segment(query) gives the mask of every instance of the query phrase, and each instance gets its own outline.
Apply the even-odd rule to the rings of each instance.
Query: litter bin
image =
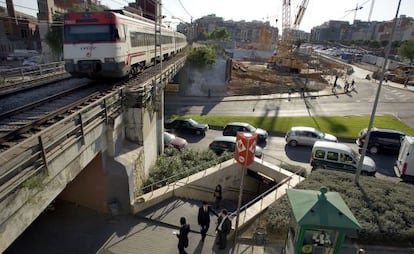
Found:
[[[266,230],[263,228],[257,228],[254,235],[255,240],[255,244],[258,245],[264,245],[266,236]]]

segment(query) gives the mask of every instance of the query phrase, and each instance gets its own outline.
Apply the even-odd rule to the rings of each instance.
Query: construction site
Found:
[[[282,13],[283,19],[282,23],[283,31],[281,38],[276,45],[272,45],[265,26],[261,29],[259,42],[254,46],[248,46],[252,48],[274,49],[273,54],[270,58],[259,57],[253,53],[240,59],[234,59],[230,60],[230,72],[227,79],[228,83],[227,89],[228,95],[262,95],[279,93],[300,92],[310,92],[328,89],[332,78],[336,76],[342,77],[348,74],[350,70],[349,66],[344,63],[340,63],[321,56],[312,54],[311,48],[301,48],[299,44],[295,42],[295,38],[294,33],[299,27],[308,4],[309,0],[303,0],[292,24],[290,20],[290,1],[284,0]]]

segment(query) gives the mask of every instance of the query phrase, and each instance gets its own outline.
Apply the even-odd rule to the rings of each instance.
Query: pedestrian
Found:
[[[202,205],[199,209],[198,214],[198,224],[199,224],[201,228],[200,232],[202,237],[201,240],[203,243],[204,241],[210,225],[210,215],[211,213],[217,216],[218,218],[218,214],[211,208],[206,201],[203,201]]]
[[[335,78],[333,86],[335,89],[337,85],[338,75],[336,75]]]
[[[404,83],[404,88],[407,88],[408,82],[408,78],[407,78]]]
[[[226,209],[223,209],[220,214],[218,218],[216,232],[217,230],[217,244],[219,245],[219,249],[225,249],[226,247],[227,240],[227,236],[229,233],[231,229],[231,221],[229,217],[228,218],[228,213]]]
[[[176,235],[178,239],[178,246],[179,254],[187,254],[187,251],[186,253],[185,248],[187,248],[189,244],[189,242],[188,235],[190,230],[190,226],[186,223],[186,219],[185,217],[181,217],[180,220],[180,228],[179,232],[175,232]]]
[[[350,86],[350,90],[353,91],[355,88],[355,82],[353,79]]]
[[[345,81],[344,90],[345,93],[348,93],[349,85],[348,81]]]
[[[217,209],[221,206],[220,205],[222,198],[222,187],[219,183],[215,188],[214,194],[213,195],[215,199],[215,209]]]

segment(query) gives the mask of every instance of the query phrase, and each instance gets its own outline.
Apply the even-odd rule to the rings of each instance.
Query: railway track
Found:
[[[96,82],[87,82],[82,85],[74,88],[69,89],[53,95],[0,114],[0,151],[6,150],[20,141],[30,136],[34,133],[49,126],[70,114],[76,109],[101,97],[113,90],[112,84],[107,84],[103,85]]]
[[[133,89],[134,91],[143,95],[142,101],[148,99],[152,91],[143,85],[144,81],[158,74],[160,70],[159,65],[147,69],[135,76],[131,78],[116,82],[102,84],[97,81],[91,81],[86,79],[83,84],[79,84],[75,87],[46,97],[40,93],[41,99],[20,105],[11,105],[10,110],[4,111],[0,102],[0,153],[38,132],[57,122],[73,112],[90,103],[121,87],[128,87]],[[13,94],[11,98],[24,97],[24,90],[20,90]],[[174,63],[174,58],[169,61],[165,62],[165,66]],[[35,93],[41,88],[37,86],[31,89]]]

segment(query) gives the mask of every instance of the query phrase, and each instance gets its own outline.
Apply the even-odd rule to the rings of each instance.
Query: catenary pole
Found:
[[[396,28],[399,10],[401,2],[401,0],[399,0],[395,16],[392,30],[390,36],[390,38],[387,45],[385,53],[385,59],[382,68],[382,70],[379,77],[380,79],[372,111],[369,123],[367,129],[367,133],[365,138],[364,139],[365,141],[362,149],[360,158],[358,162],[357,169],[355,176],[355,182],[358,186],[359,184],[359,177],[361,173],[364,157],[365,159],[366,152],[368,145],[372,127],[375,116],[379,98],[384,78],[383,78],[385,73],[388,61],[390,51],[392,43],[393,36],[395,32]]]

